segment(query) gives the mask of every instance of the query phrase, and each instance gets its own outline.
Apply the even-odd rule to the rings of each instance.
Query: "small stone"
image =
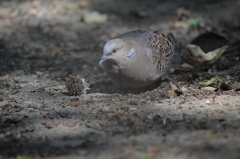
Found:
[[[0,101],[4,101],[4,96],[0,95]]]
[[[4,94],[4,92],[1,88],[0,90],[0,94]]]
[[[84,150],[79,150],[78,152],[80,156],[86,156],[88,153],[88,151]]]
[[[197,98],[193,96],[192,96],[187,97],[191,100],[195,101]]]
[[[128,108],[131,110],[137,110],[137,108],[131,107],[133,108]]]
[[[88,1],[84,0],[79,2],[78,1],[79,6],[84,7],[88,7],[92,4]]]
[[[109,109],[110,111],[110,107],[105,106],[104,109],[108,111]]]
[[[210,91],[215,91],[216,89],[216,88],[208,86],[207,87],[203,87],[200,89]]]
[[[44,74],[44,72],[38,71],[36,71],[36,75],[41,76],[45,75]]]
[[[211,103],[208,99],[206,102],[206,104],[210,104]]]

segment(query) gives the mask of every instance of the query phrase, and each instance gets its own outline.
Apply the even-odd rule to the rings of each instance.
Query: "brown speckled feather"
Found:
[[[147,37],[147,46],[152,50],[153,62],[155,66],[156,64],[157,70],[161,71],[166,69],[169,65],[172,58],[174,54],[175,40],[172,34],[171,33],[167,35],[156,33],[149,33]]]

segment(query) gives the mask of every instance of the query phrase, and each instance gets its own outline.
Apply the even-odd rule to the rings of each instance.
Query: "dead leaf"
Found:
[[[208,86],[200,88],[203,90],[211,91],[215,91],[216,89],[216,88]]]
[[[207,132],[203,134],[198,136],[197,137],[198,140],[209,139],[207,140],[214,138],[214,134],[211,132]]]
[[[205,87],[210,86],[211,86],[223,89],[225,90],[230,89],[234,89],[232,84],[230,80],[229,79],[225,79],[220,77],[213,77],[209,80],[208,80],[198,83],[201,85]]]
[[[220,78],[214,77],[209,80],[203,81],[205,82],[200,82],[199,84],[206,87],[207,86],[213,86],[217,84],[219,81],[221,84],[222,80]]]
[[[204,53],[200,47],[192,44],[188,44],[183,46],[181,57],[184,64],[185,63],[189,65],[188,69],[193,69],[197,67],[207,66],[215,62],[224,52],[228,46],[224,46],[213,51],[207,52],[209,53]]]
[[[93,12],[89,13],[85,15],[84,14],[83,21],[84,22],[88,24],[97,23],[103,23],[107,22],[108,18],[108,15],[107,14],[103,14],[98,12]]]

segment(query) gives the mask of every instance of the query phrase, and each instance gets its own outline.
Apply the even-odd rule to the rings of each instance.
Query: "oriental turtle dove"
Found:
[[[158,33],[148,32],[141,30],[137,30],[124,33],[107,42],[104,47],[103,51],[103,55],[99,63],[110,78],[116,83],[127,87],[136,88],[143,87],[147,86],[151,84],[161,77],[168,67],[174,54],[175,42],[176,42],[172,33],[166,35]]]

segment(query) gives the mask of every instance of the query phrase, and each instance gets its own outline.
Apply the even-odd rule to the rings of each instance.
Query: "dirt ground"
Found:
[[[179,0],[171,1],[153,0],[149,1],[141,0],[122,1],[112,0],[0,0],[0,7],[0,158],[14,158],[18,159],[41,158],[76,158],[123,159],[127,158],[142,159],[215,159],[240,159],[240,51],[239,46],[240,38],[240,0],[208,0],[186,1]],[[104,44],[109,40],[123,32],[140,29],[165,33],[172,32],[178,42],[175,55],[171,66],[161,80],[146,88],[135,90],[115,85],[98,65]],[[181,64],[181,45],[189,43],[200,34],[211,31],[227,39],[229,50],[216,62],[210,66],[198,68],[192,71],[186,71],[179,69]],[[90,88],[85,95],[71,96],[65,86],[65,78],[73,73],[77,73],[84,77]],[[218,82],[204,89],[200,83],[212,78],[220,78],[222,82]],[[211,46],[221,40],[218,39],[210,42],[207,46]]]

